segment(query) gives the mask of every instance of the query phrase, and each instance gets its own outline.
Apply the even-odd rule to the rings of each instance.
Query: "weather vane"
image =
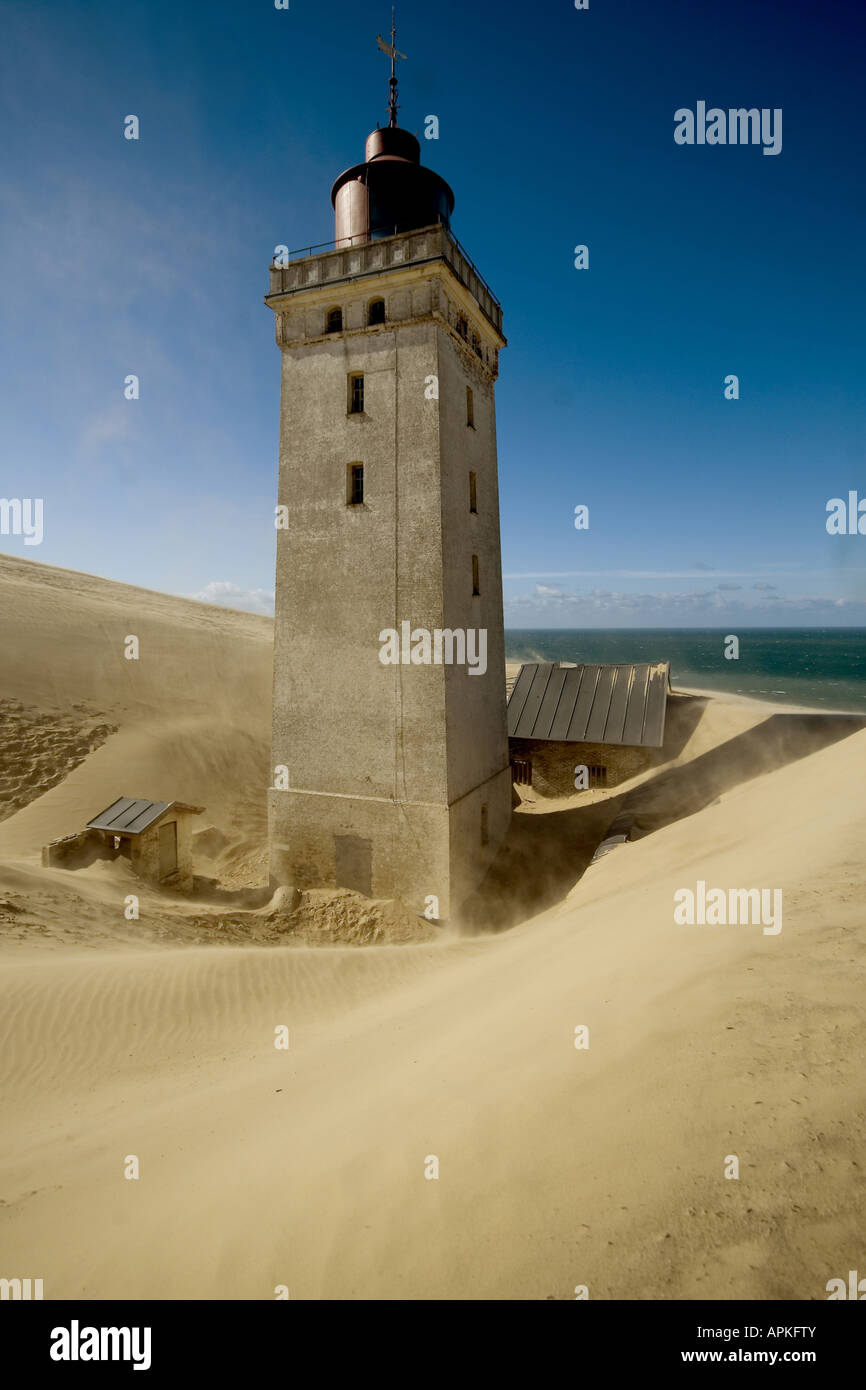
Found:
[[[396,49],[395,42],[396,35],[394,10],[392,6],[391,44],[387,43],[381,35],[377,35],[377,43],[379,48],[391,57],[391,75],[389,81],[389,99],[388,106],[390,127],[396,127],[398,106],[397,95],[396,58],[406,60],[407,55]]]

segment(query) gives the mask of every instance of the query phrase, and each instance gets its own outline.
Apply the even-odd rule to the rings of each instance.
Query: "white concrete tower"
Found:
[[[286,508],[286,529],[278,529],[272,763],[287,768],[287,787],[270,791],[271,870],[274,880],[299,887],[349,887],[375,897],[398,897],[410,910],[451,919],[482,880],[509,827],[512,791],[507,738],[494,387],[502,345],[501,308],[448,229],[454,198],[444,181],[421,165],[416,137],[396,126],[396,84],[391,81],[391,125],[369,136],[365,162],[345,172],[334,186],[337,247],[271,267],[270,305],[282,354],[279,505]]]

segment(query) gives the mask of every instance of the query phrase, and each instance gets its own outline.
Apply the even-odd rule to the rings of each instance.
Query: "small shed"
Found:
[[[128,857],[132,868],[141,878],[153,884],[185,892],[192,891],[193,884],[192,817],[203,813],[205,808],[176,801],[167,802],[121,797],[86,824],[88,832],[98,834],[112,853]]]
[[[519,785],[531,785],[542,795],[558,797],[575,793],[575,769],[585,766],[589,788],[613,786],[649,766],[664,742],[667,695],[671,687],[669,662],[595,664],[529,663],[522,665],[508,701],[508,731],[513,780]]]

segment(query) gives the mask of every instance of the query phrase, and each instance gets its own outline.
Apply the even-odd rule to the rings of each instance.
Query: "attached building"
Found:
[[[667,694],[670,688],[670,668],[668,662],[599,664],[531,663],[523,664],[508,701],[508,734],[513,780],[519,785],[530,785],[543,796],[558,797],[575,793],[575,769],[587,768],[589,788],[612,786],[633,776],[650,765],[664,741]]]

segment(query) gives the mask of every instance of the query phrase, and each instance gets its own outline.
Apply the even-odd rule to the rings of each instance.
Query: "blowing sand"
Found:
[[[263,887],[271,629],[268,621],[0,557],[1,697],[16,716],[1,739],[10,794],[0,830],[0,1067],[6,1119],[0,1139],[0,1275],[44,1278],[46,1298],[270,1298],[284,1284],[293,1298],[570,1299],[583,1283],[593,1298],[826,1298],[826,1282],[864,1264],[864,865],[866,729],[749,702],[677,697],[665,763],[617,791],[520,811],[512,855],[489,902],[491,930],[391,945],[280,944],[281,909]],[[143,894],[141,922],[124,921],[122,865],[96,865],[74,874],[40,867],[40,844],[73,829],[121,793],[204,804],[205,896],[190,903]],[[713,886],[782,888],[783,930],[773,937],[758,926],[676,926],[672,894],[701,880]],[[591,853],[615,818],[627,816],[639,836],[590,866]],[[147,662],[117,660],[126,633],[138,633]],[[530,906],[523,922],[508,921],[508,899]],[[22,760],[8,757],[24,727],[31,741]],[[729,1154],[739,1157],[740,1179],[724,1179]],[[139,1180],[123,1178],[128,1155],[140,1161]],[[57,761],[38,762],[43,730]],[[577,1026],[589,1027],[589,1049],[574,1048]],[[289,1028],[288,1051],[273,1046],[279,1027]]]

